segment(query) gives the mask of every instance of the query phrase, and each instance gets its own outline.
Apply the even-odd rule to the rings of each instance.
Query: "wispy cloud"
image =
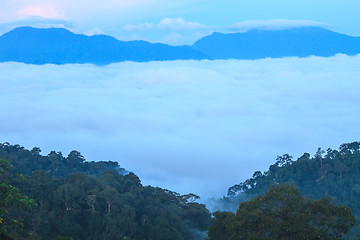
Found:
[[[54,6],[45,4],[47,5],[31,5],[20,9],[15,13],[21,18],[19,19],[24,19],[30,17],[39,17],[51,19],[67,19],[66,15],[64,11],[58,11]]]
[[[165,18],[157,23],[152,23],[146,22],[134,24],[126,24],[123,30],[134,33],[137,38],[144,36],[143,38],[153,42],[162,42],[176,45],[180,43],[192,44],[199,39],[214,32],[230,33],[231,32],[245,32],[251,29],[278,30],[302,27],[312,26],[328,28],[329,26],[320,22],[305,20],[292,20],[280,19],[257,21],[256,20],[239,22],[231,25],[223,26],[215,26],[207,25],[196,22],[188,21],[180,17],[178,18]],[[149,35],[149,32],[152,36],[152,39]],[[154,34],[154,32],[158,32],[158,34]]]
[[[136,38],[145,39],[152,42],[160,42],[175,45],[189,44],[190,45],[200,38],[210,34],[213,32],[214,27],[209,26],[196,22],[191,21],[187,21],[180,17],[176,18],[163,18],[160,22],[156,23],[148,23],[148,22],[133,24],[129,24],[125,25],[124,30],[132,33],[133,37],[126,39],[129,40],[135,40]]]
[[[0,24],[10,24],[22,21],[28,26],[34,24],[33,20],[37,18],[41,18],[49,20],[54,19],[66,21],[71,21],[81,31],[85,28],[88,30],[97,27],[97,25],[106,26],[112,25],[111,23],[121,15],[124,19],[127,14],[136,14],[138,10],[156,3],[160,0],[134,0],[130,1],[124,0],[114,0],[92,1],[79,0],[75,1],[67,0],[19,0],[15,1],[11,0],[2,0],[0,4]]]
[[[158,24],[150,23],[128,24],[125,26],[125,30],[132,31],[141,31],[154,30],[173,31],[184,30],[205,29],[203,28],[207,29],[210,27],[196,22],[186,21],[182,18],[181,17],[177,18],[166,18],[162,19]]]
[[[52,19],[40,17],[29,17],[24,20],[21,20],[4,23],[0,23],[0,35],[1,35],[17,27],[22,26],[29,26],[39,28],[52,28],[50,27],[65,28],[71,30],[75,30],[75,28],[74,24],[70,21],[65,20],[61,19]]]
[[[341,143],[359,140],[360,130],[358,122],[360,115],[360,98],[358,92],[360,85],[360,55],[352,57],[339,55],[329,58],[310,57],[306,58],[265,59],[253,61],[185,61],[138,63],[125,62],[102,67],[87,65],[51,65],[37,66],[14,63],[0,63],[0,120],[0,140],[23,145],[29,148],[39,145],[46,155],[50,150],[61,150],[65,154],[74,149],[79,150],[89,160],[118,160],[122,166],[139,174],[144,184],[156,185],[184,193],[193,192],[205,196],[218,196],[225,193],[228,187],[251,176],[255,170],[264,170],[275,161],[276,155],[288,153],[297,157],[304,152],[314,153],[318,147],[338,147]]]
[[[308,26],[329,27],[325,24],[319,22],[304,20],[288,20],[282,19],[263,21],[247,21],[241,22],[227,26],[211,26],[192,21],[188,21],[180,17],[176,18],[165,18],[157,23],[146,22],[134,24],[126,24],[118,34],[113,35],[121,40],[146,40],[152,42],[159,42],[174,45],[181,45],[186,44],[191,45],[196,41],[203,37],[211,34],[216,31],[225,33],[236,32],[245,32],[254,28],[258,29],[273,30],[285,29]],[[95,26],[83,32],[79,31],[74,25],[72,21],[63,19],[56,13],[35,8],[33,9],[27,9],[30,11],[44,11],[45,15],[39,14],[34,14],[42,17],[30,16],[24,20],[20,20],[4,24],[0,24],[0,35],[19,26],[29,26],[41,28],[56,27],[63,27],[75,32],[88,35],[101,34],[109,34],[100,28]],[[54,18],[47,18],[46,14],[51,14]]]
[[[244,32],[254,28],[258,29],[271,30],[278,30],[294,28],[303,27],[313,26],[320,27],[325,27],[323,28],[329,27],[328,25],[323,23],[314,21],[306,20],[298,20],[278,19],[275,19],[271,20],[261,20],[263,21],[255,20],[251,20],[239,22],[224,28],[231,31],[242,32]]]
[[[277,29],[287,27],[312,25],[330,27],[338,31],[356,36],[360,35],[358,29],[359,15],[357,11],[360,3],[356,0],[332,1],[318,1],[302,0],[296,1],[280,0],[273,2],[266,0],[253,1],[187,0],[178,1],[158,0],[105,0],[99,1],[75,0],[0,0],[0,24],[8,24],[21,21],[26,25],[36,26],[30,20],[37,18],[56,19],[71,22],[74,27],[72,30],[78,33],[103,33],[126,40],[141,39],[146,39],[153,42],[163,42],[179,45],[184,44],[191,44],[200,37],[210,34],[215,31],[224,32],[245,31],[254,27],[268,29]],[[245,21],[250,19],[263,21]]]
[[[215,31],[217,30],[234,31],[246,31],[253,28],[261,29],[274,30],[293,28],[302,27],[312,26],[323,27],[328,27],[326,24],[319,22],[307,20],[291,20],[283,19],[261,20],[251,20],[239,22],[228,26],[215,26],[205,25],[197,22],[187,21],[180,17],[178,18],[165,18],[158,23],[147,23],[149,22],[134,24],[128,24],[125,26],[125,30],[132,31],[164,30],[166,31],[173,30],[173,31],[180,30],[198,30],[203,29]]]

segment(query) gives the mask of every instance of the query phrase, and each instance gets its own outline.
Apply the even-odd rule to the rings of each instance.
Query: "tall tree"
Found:
[[[252,239],[256,240],[269,239],[285,240],[306,239],[332,240],[337,239],[342,239],[344,235],[348,233],[351,227],[355,225],[355,218],[351,210],[345,206],[336,206],[328,199],[313,200],[302,196],[300,192],[295,186],[287,185],[281,185],[277,186],[272,186],[265,195],[261,195],[248,202],[241,203],[237,211],[235,217],[232,213],[220,212],[216,212],[209,228],[209,240],[222,239],[231,240]]]
[[[22,230],[23,225],[23,221],[22,217],[11,213],[18,208],[25,209],[30,207],[35,204],[33,199],[29,199],[26,195],[22,195],[16,188],[9,183],[9,178],[15,176],[11,172],[12,167],[8,161],[0,159],[0,239],[11,239],[18,234],[18,232]]]

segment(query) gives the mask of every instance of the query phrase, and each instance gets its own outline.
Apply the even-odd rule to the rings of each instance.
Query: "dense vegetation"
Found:
[[[17,188],[16,188],[9,183],[10,179],[16,175],[10,172],[11,166],[9,162],[0,158],[0,239],[8,239],[12,237],[16,236],[17,232],[21,231],[23,226],[22,217],[18,215],[12,213],[12,211],[19,208],[25,210],[31,207],[35,204],[33,199],[29,199],[27,196],[20,193]]]
[[[66,159],[58,152],[52,152],[47,156],[40,156],[38,147],[30,151],[16,145],[6,143],[1,145],[0,158],[5,159],[15,166],[15,171],[25,173],[22,180],[13,174],[5,181],[4,174],[0,174],[1,182],[9,182],[22,193],[35,200],[36,204],[31,210],[25,211],[20,208],[13,208],[8,213],[9,219],[17,219],[17,216],[22,216],[24,232],[17,233],[16,239],[146,239],[152,240],[173,239],[200,239],[207,227],[210,219],[210,212],[201,204],[194,202],[197,196],[192,194],[181,196],[174,192],[164,189],[141,185],[140,180],[135,174],[131,173],[124,175],[115,170],[119,167],[112,162],[94,163],[87,163],[80,153],[73,150]]]
[[[241,203],[236,213],[216,211],[214,217],[211,221],[212,223],[209,229],[209,240],[240,240],[244,239],[261,240],[273,239],[280,240],[299,240],[297,239],[328,240],[343,239],[344,235],[348,234],[351,227],[354,226],[356,221],[351,209],[345,206],[336,206],[328,199],[313,200],[302,196],[300,192],[295,186],[285,185],[274,186],[274,184],[265,195],[261,195],[248,202]]]
[[[235,212],[241,201],[249,200],[259,195],[265,194],[272,184],[288,183],[296,185],[301,192],[307,196],[315,199],[319,199],[327,196],[332,198],[335,204],[343,204],[351,208],[359,223],[360,221],[360,142],[353,142],[340,145],[339,150],[333,150],[329,148],[325,151],[319,148],[312,158],[309,153],[305,153],[295,161],[290,155],[286,154],[277,157],[276,162],[270,166],[268,171],[264,172],[256,171],[251,178],[244,181],[229,188],[228,193],[228,197],[223,198],[221,202]],[[352,231],[358,232],[360,228],[359,225]]]
[[[355,217],[360,220],[360,141],[341,145],[339,150],[329,149],[325,152],[319,148],[313,158],[307,152],[295,161],[287,154],[278,157],[273,165],[264,173],[257,170],[250,179],[229,188],[228,196],[221,199],[221,203],[237,213],[217,211],[210,223],[210,213],[203,204],[194,201],[198,198],[195,194],[181,195],[169,190],[142,185],[139,178],[133,173],[129,173],[115,162],[87,162],[79,152],[73,151],[65,158],[61,152],[52,151],[46,156],[42,156],[39,147],[28,150],[20,146],[7,143],[0,144],[0,187],[0,239],[122,239],[147,239],[151,240],[184,239],[205,239],[207,227],[210,239],[304,239],[340,239],[355,222]],[[359,230],[359,225],[351,230],[354,237]],[[317,238],[311,234],[315,232],[323,238]],[[284,228],[289,233],[284,235],[276,235],[284,232]]]
[[[32,175],[33,171],[43,170],[48,171],[53,176],[59,176],[66,177],[68,174],[82,172],[88,175],[98,175],[105,170],[115,170],[121,174],[126,173],[125,169],[121,168],[117,162],[109,161],[99,161],[95,162],[93,161],[89,162],[85,160],[84,156],[82,156],[80,152],[74,150],[69,153],[67,157],[64,157],[61,152],[52,151],[46,156],[41,156],[41,148],[35,147],[30,151],[19,145],[12,145],[6,142],[7,143],[0,143],[0,159],[6,159],[12,164],[15,172],[26,175]]]

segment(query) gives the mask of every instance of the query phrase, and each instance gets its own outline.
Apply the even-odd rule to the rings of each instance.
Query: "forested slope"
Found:
[[[44,170],[49,171],[52,176],[65,176],[72,173],[82,172],[91,175],[97,175],[106,170],[115,170],[120,173],[124,174],[127,170],[120,168],[119,163],[111,161],[86,161],[85,157],[81,155],[81,153],[75,150],[70,152],[67,157],[64,157],[61,152],[56,151],[52,151],[46,156],[41,155],[41,148],[35,147],[31,150],[26,149],[18,144],[12,145],[6,142],[4,143],[0,143],[0,159],[5,159],[9,161],[14,168],[14,171],[21,174],[30,175],[35,171],[40,170]]]
[[[4,182],[5,178],[22,193],[35,200],[36,205],[30,210],[25,211],[18,208],[11,208],[9,213],[14,220],[19,216],[24,216],[24,233],[16,233],[14,239],[25,239],[29,236],[33,239],[145,239],[151,240],[172,239],[202,239],[210,219],[210,213],[203,204],[196,203],[197,196],[192,194],[182,196],[169,190],[142,185],[140,179],[133,173],[128,173],[124,170],[119,171],[119,165],[113,162],[87,163],[78,151],[73,151],[65,159],[60,152],[52,152],[46,156],[41,156],[38,147],[30,151],[18,145],[12,145],[5,143],[0,145],[0,159],[5,159],[15,166],[14,171],[24,173],[20,179],[17,175],[6,176],[0,173],[0,182]]]
[[[283,183],[287,183],[297,185],[299,190],[305,195],[315,199],[319,199],[327,196],[333,199],[336,204],[343,204],[351,208],[359,224],[360,220],[360,142],[353,142],[340,145],[339,150],[328,149],[325,151],[319,148],[312,158],[309,153],[305,153],[295,161],[290,155],[286,154],[277,157],[276,162],[268,168],[270,169],[264,172],[256,171],[251,178],[244,181],[229,188],[228,192],[228,196],[223,198],[220,202],[229,210],[235,211],[242,201],[246,201],[259,195],[265,194],[271,185],[277,185]],[[360,228],[358,224],[357,229]]]
[[[116,162],[87,162],[83,156],[77,151],[72,151],[67,157],[63,157],[61,153],[52,151],[46,156],[41,156],[39,147],[28,150],[18,145],[3,143],[0,147],[0,158],[9,161],[14,167],[12,175],[5,175],[0,171],[0,182],[15,186],[21,193],[35,200],[36,205],[26,211],[18,208],[10,208],[9,213],[12,220],[24,216],[23,234],[16,232],[16,239],[25,239],[29,236],[33,239],[150,239],[156,240],[175,239],[205,239],[210,220],[210,213],[203,204],[194,201],[198,198],[195,194],[181,195],[169,190],[142,185],[140,180],[134,173],[130,173],[123,169]],[[273,186],[278,186],[284,183],[297,186],[302,194],[313,199],[328,197],[337,205],[345,205],[351,208],[356,218],[360,223],[360,142],[352,142],[340,146],[339,150],[328,149],[324,151],[319,148],[312,158],[309,153],[305,153],[295,161],[290,155],[286,154],[277,157],[276,162],[270,166],[268,171],[262,172],[258,171],[250,178],[229,188],[228,196],[218,201],[234,212],[243,210],[242,204],[238,210],[240,202],[248,201],[266,193]],[[352,229],[352,236],[359,232],[359,224]],[[19,172],[24,175],[19,178]]]

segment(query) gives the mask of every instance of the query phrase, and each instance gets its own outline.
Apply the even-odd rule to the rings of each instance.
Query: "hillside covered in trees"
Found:
[[[343,205],[335,205],[332,201],[327,198],[316,200],[303,196],[296,186],[287,184],[282,184],[278,185],[272,185],[266,194],[258,196],[250,201],[240,203],[237,213],[216,211],[211,222],[208,233],[209,240],[266,240],[270,239],[283,240],[343,240],[345,236],[348,240],[350,236],[350,229],[355,225],[356,221],[351,209]]]
[[[340,145],[339,150],[328,149],[325,151],[319,148],[312,158],[309,153],[305,153],[295,161],[292,156],[286,154],[277,157],[276,161],[266,172],[256,171],[251,178],[233,186],[228,189],[228,196],[220,200],[220,203],[227,209],[234,212],[237,210],[240,202],[247,201],[265,193],[273,185],[278,185],[284,183],[295,184],[303,194],[309,197],[316,199],[327,197],[332,198],[335,204],[343,204],[351,208],[359,224],[360,220],[360,142],[353,142]],[[358,224],[352,231],[357,233],[360,228]]]
[[[15,172],[26,175],[30,175],[35,171],[41,170],[48,171],[52,176],[63,177],[67,176],[68,174],[80,172],[90,175],[98,175],[105,170],[114,170],[121,174],[128,173],[125,169],[120,167],[118,162],[108,161],[94,161],[88,162],[78,151],[74,150],[69,153],[67,157],[64,157],[61,152],[52,151],[46,156],[41,155],[41,149],[35,146],[32,150],[28,150],[18,144],[12,145],[6,142],[4,143],[0,143],[0,159],[6,159],[12,164]]]
[[[6,143],[0,144],[0,228],[0,238],[7,239],[122,239],[174,240],[211,239],[244,239],[266,239],[270,236],[276,239],[281,235],[283,239],[296,239],[300,236],[314,236],[314,230],[322,236],[308,239],[342,239],[352,225],[352,240],[359,232],[359,225],[355,225],[355,217],[360,223],[360,141],[341,145],[339,150],[328,149],[324,151],[319,149],[312,158],[307,152],[295,161],[290,155],[286,154],[277,157],[276,162],[265,172],[256,171],[251,178],[229,188],[227,196],[217,201],[230,212],[214,212],[212,220],[210,212],[205,205],[197,202],[198,197],[194,194],[181,195],[166,189],[142,185],[140,179],[134,174],[120,167],[118,163],[109,161],[89,162],[77,151],[72,151],[66,158],[59,152],[52,151],[44,157],[38,147],[28,150],[23,147]],[[285,229],[289,234],[283,233]]]
[[[208,226],[211,214],[204,205],[194,202],[198,198],[195,194],[181,195],[169,190],[142,185],[140,179],[133,173],[128,173],[115,162],[86,162],[85,158],[77,151],[72,151],[65,159],[60,152],[51,152],[46,156],[40,155],[40,148],[35,148],[30,151],[18,145],[12,145],[5,143],[0,145],[0,159],[4,159],[14,166],[12,174],[0,174],[0,183],[9,182],[23,194],[35,200],[36,205],[32,206],[31,210],[14,207],[7,210],[9,219],[16,219],[17,225],[22,226],[22,232],[13,226],[7,234],[15,239],[129,239],[150,239],[154,240],[169,239],[179,240],[186,239],[202,239]],[[2,225],[0,221],[0,230],[4,230]],[[23,222],[19,222],[21,217],[23,218]],[[18,173],[23,173],[20,177]]]

